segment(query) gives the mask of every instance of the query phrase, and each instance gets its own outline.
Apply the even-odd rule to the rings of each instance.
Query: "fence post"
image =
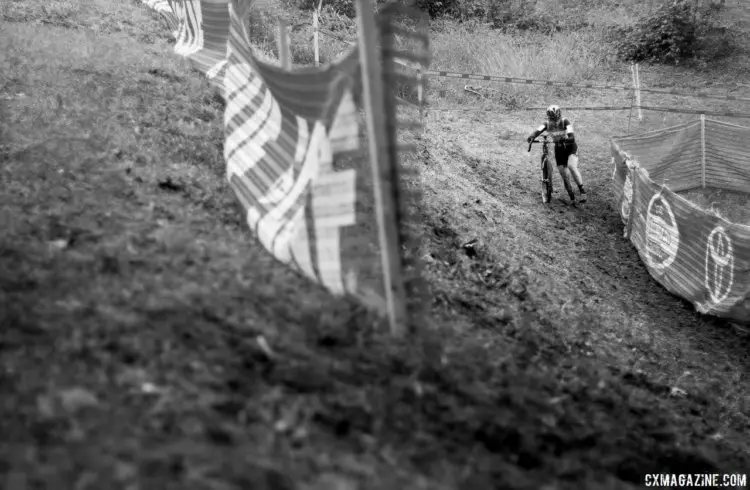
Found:
[[[287,70],[291,68],[290,36],[289,31],[289,26],[286,20],[282,18],[278,18],[278,25],[279,32],[278,43],[278,48],[281,67]]]
[[[392,137],[385,111],[386,100],[384,95],[383,70],[389,68],[380,66],[381,54],[378,47],[378,33],[375,22],[373,10],[369,0],[356,0],[359,43],[359,57],[362,69],[363,90],[370,157],[375,195],[375,201],[384,280],[384,286],[391,332],[394,336],[400,336],[405,332],[406,310],[406,297],[401,258],[401,245],[397,220],[399,203],[396,197],[397,182],[393,182],[391,167],[396,163],[390,160],[389,146],[396,144]]]
[[[637,94],[637,83],[635,71],[635,63],[631,62],[630,66],[631,70],[632,81],[633,89],[631,100],[632,100],[631,107],[631,115],[632,113],[632,108],[636,100]]]
[[[627,134],[630,134],[630,130],[632,118],[635,96],[635,90],[634,90],[631,96],[630,110],[629,112],[628,121],[628,125]],[[631,69],[633,69],[632,64],[631,65]]]
[[[705,115],[701,113],[701,176],[702,188],[706,188],[706,160],[705,137]]]
[[[417,69],[417,73],[416,77],[417,81],[418,98],[418,102],[421,107],[423,100],[423,95],[422,68],[421,64],[415,69]]]
[[[641,99],[640,82],[640,78],[639,65],[637,62],[635,65],[636,87],[636,104],[638,108],[638,121],[642,121],[643,119],[641,107]]]
[[[319,53],[319,9],[322,4],[322,0],[321,1],[316,9],[313,10],[313,22],[314,54],[314,58],[315,66],[319,66],[320,62]]]

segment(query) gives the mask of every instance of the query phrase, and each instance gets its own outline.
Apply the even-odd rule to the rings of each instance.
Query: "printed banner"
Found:
[[[328,66],[299,68],[291,71],[258,60],[252,50],[248,22],[253,0],[170,0],[172,11],[179,21],[175,52],[188,58],[221,89],[226,103],[224,118],[225,134],[224,154],[228,181],[245,210],[248,225],[259,240],[278,260],[298,270],[336,294],[352,294],[379,308],[384,308],[383,278],[377,232],[373,190],[362,111],[362,85],[359,55],[356,47],[341,60]],[[143,0],[150,6],[154,0]]]
[[[179,21],[179,26],[176,37],[175,53],[189,58],[200,71],[220,88],[223,72],[226,62],[230,20],[229,5],[230,0],[169,0]]]
[[[668,185],[661,184],[652,174],[673,176],[672,181],[686,189],[701,187],[702,148],[701,122],[685,124],[649,134],[613,139],[611,143],[612,161],[614,165],[613,183],[617,208],[625,225],[625,235],[634,245],[652,277],[671,292],[692,302],[698,311],[742,322],[750,322],[750,226],[733,223],[703,209],[679,195]],[[706,154],[705,168],[721,168],[721,162]],[[750,177],[750,170],[746,170],[745,178]]]
[[[750,128],[736,125],[729,123],[705,119],[705,147],[706,163],[705,174],[706,186],[745,193],[750,192],[750,153],[747,148],[750,137]]]
[[[639,166],[648,170],[650,178],[656,183],[665,185],[676,192],[701,187],[702,163],[701,126],[700,120],[676,126],[655,132],[624,138],[617,139],[618,143],[633,160],[638,162]]]
[[[357,53],[353,52],[342,62],[325,68],[291,73],[256,60],[252,53],[247,25],[243,20],[248,18],[250,1],[236,1],[232,7],[224,95],[227,102],[224,121],[226,141],[224,148],[228,181],[247,211],[247,222],[262,244],[281,261],[294,266],[335,293],[356,292],[356,268],[345,270],[342,263],[341,228],[356,224],[356,170],[352,168],[336,171],[334,161],[338,155],[359,150],[361,128],[354,93],[358,88],[354,82],[358,74]]]

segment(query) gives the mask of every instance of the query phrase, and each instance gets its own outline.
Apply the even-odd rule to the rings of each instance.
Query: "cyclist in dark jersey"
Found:
[[[527,139],[529,143],[546,130],[554,142],[554,153],[558,169],[563,179],[564,184],[572,204],[576,203],[575,196],[570,181],[570,174],[572,174],[580,192],[579,202],[586,202],[586,194],[578,167],[577,145],[573,131],[573,127],[568,119],[562,117],[560,108],[554,104],[547,108],[547,121],[536,129]]]

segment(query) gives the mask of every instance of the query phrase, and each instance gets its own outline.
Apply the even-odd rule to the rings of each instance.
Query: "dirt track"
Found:
[[[578,337],[606,365],[629,366],[667,394],[672,386],[699,386],[703,397],[719,397],[746,415],[748,407],[748,338],[725,322],[697,314],[689,304],[667,293],[650,277],[633,246],[622,237],[623,225],[611,203],[611,165],[607,133],[595,130],[604,126],[612,116],[584,116],[573,123],[578,129],[582,173],[588,185],[589,201],[574,209],[559,200],[568,198],[556,173],[552,206],[546,207],[540,203],[537,169],[540,150],[535,147],[530,158],[526,152],[525,137],[537,122],[525,114],[499,116],[493,122],[484,115],[458,112],[431,116],[427,147],[432,148],[425,170],[425,184],[436,190],[431,199],[433,213],[454,224],[458,242],[480,236],[485,260],[520,262],[528,283],[526,292],[548,316],[560,318],[563,335]],[[596,323],[588,324],[577,316]]]

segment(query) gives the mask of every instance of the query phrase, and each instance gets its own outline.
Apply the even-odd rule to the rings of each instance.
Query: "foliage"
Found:
[[[581,16],[577,14],[585,7],[586,3],[565,0],[553,2],[548,0],[413,0],[417,7],[428,14],[432,19],[443,18],[454,19],[459,21],[482,20],[493,27],[504,31],[523,30],[545,32],[555,32],[580,28],[585,25],[580,22]],[[322,0],[322,6],[327,6],[341,14],[352,17],[357,14],[352,0]],[[319,0],[286,0],[301,10],[311,10],[317,7]],[[388,0],[375,0],[378,6],[387,3]],[[396,0],[410,3],[412,0]]]
[[[714,15],[720,7],[699,5],[683,0],[673,0],[640,18],[633,24],[623,27],[613,28],[611,32],[617,54],[624,61],[640,62],[647,61],[663,63],[675,63],[692,58],[716,59],[730,53],[732,42],[726,29],[717,25],[714,20]]]
[[[352,18],[356,18],[356,7],[353,1],[354,0],[288,0],[284,2],[300,10],[304,10],[308,11],[316,9],[320,5],[324,8],[326,7],[342,15]],[[377,4],[386,3],[382,0],[377,0]]]
[[[416,0],[416,6],[428,14],[433,18],[451,14],[455,12],[460,8],[460,4],[459,0],[440,0],[436,1],[426,0]]]

